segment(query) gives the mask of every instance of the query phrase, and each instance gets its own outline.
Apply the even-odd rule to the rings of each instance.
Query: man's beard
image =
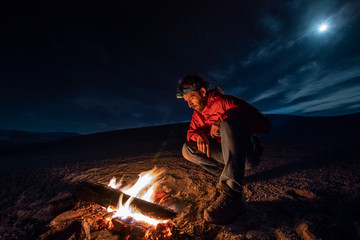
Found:
[[[203,112],[201,111],[205,108],[201,105],[197,105],[193,107],[194,110],[198,112]]]

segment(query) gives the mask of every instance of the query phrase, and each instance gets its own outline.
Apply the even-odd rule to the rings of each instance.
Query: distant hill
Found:
[[[74,133],[60,132],[40,133],[29,132],[25,131],[11,130],[0,130],[0,149],[8,148],[9,147],[20,146],[37,143],[56,140],[69,138],[77,136],[81,135],[80,134]]]
[[[272,123],[272,130],[270,134],[263,135],[262,138],[267,144],[276,145],[289,145],[287,144],[296,145],[302,147],[306,146],[319,147],[326,147],[331,146],[335,148],[357,148],[360,140],[360,113],[346,115],[326,117],[306,117],[286,115],[268,115]]]
[[[10,136],[7,140],[9,143],[11,138],[32,144],[24,144],[0,149],[0,158],[3,170],[7,167],[14,168],[36,166],[38,162],[42,164],[46,158],[49,165],[62,165],[68,163],[80,162],[92,160],[119,158],[126,156],[152,153],[156,156],[164,151],[172,151],[181,152],[182,145],[186,139],[186,132],[190,123],[173,124],[103,132],[85,135],[69,134],[65,133],[47,134],[5,134],[0,131],[0,136]],[[332,117],[304,117],[284,115],[268,115],[272,123],[272,133],[260,135],[266,149],[311,148],[327,151],[335,151],[341,155],[359,151],[358,145],[360,141],[360,113],[348,115]]]

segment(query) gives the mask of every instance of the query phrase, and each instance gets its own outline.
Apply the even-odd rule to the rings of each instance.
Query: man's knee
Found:
[[[184,143],[182,149],[182,153],[183,157],[187,160],[190,160],[191,159],[190,155],[191,157],[190,147],[186,144],[188,143]]]
[[[221,122],[219,127],[220,127],[219,131],[222,132],[227,135],[229,134],[233,134],[234,132],[239,133],[248,133],[248,131],[242,122],[237,119],[226,119]]]
[[[222,121],[221,120],[219,127],[219,131],[223,132],[227,132],[231,131],[231,125],[226,119]]]

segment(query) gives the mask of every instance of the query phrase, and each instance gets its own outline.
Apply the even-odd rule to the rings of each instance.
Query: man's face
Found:
[[[204,94],[204,90],[206,89],[201,89],[198,91],[193,91],[188,93],[184,95],[184,99],[188,104],[189,107],[199,112],[200,112],[204,109],[205,105],[205,96],[206,90]]]

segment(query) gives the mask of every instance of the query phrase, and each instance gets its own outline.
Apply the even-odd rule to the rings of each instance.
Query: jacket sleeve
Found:
[[[207,127],[203,119],[194,111],[193,115],[191,120],[189,129],[187,133],[187,141],[190,142],[192,141],[197,142],[198,136],[201,135],[206,135],[208,134],[210,130],[209,127]]]

